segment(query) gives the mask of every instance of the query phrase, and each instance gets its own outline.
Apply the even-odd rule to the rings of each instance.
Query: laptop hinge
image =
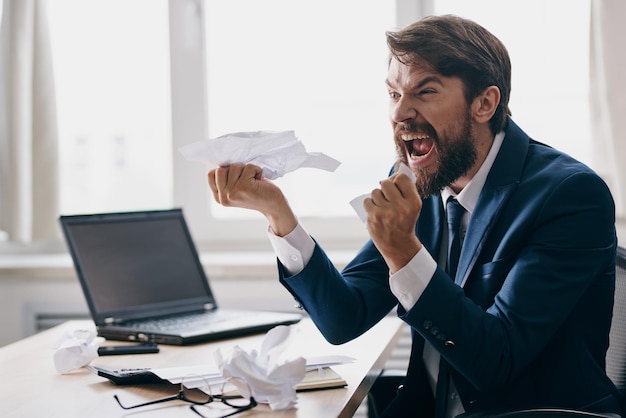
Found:
[[[215,309],[216,308],[215,304],[211,303],[207,303],[205,304],[204,305],[204,309],[207,311],[211,311]]]

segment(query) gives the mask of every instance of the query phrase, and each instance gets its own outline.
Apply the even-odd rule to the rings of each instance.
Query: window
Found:
[[[459,0],[435,0],[435,14],[451,13],[475,20],[496,35],[508,49],[512,64],[512,89],[510,103],[513,120],[533,138],[568,153],[586,164],[591,165],[591,156],[589,92],[589,61],[590,1],[555,0],[551,1],[533,0],[507,2],[506,11],[498,0],[477,0],[470,2]]]
[[[168,3],[164,0],[57,0],[48,3],[49,22],[58,107],[60,149],[61,213],[79,213],[119,211],[168,207],[172,205],[172,170],[169,81],[169,58]]]
[[[387,53],[383,32],[396,26],[396,20],[413,21],[420,9],[411,1],[255,0],[57,0],[47,3],[56,78],[62,166],[62,212],[75,213],[183,207],[196,241],[224,247],[268,246],[264,234],[266,222],[257,214],[213,205],[201,164],[184,160],[176,149],[193,141],[237,131],[293,129],[309,151],[321,151],[343,162],[335,174],[303,168],[278,180],[307,229],[319,240],[355,249],[368,235],[348,203],[352,197],[371,190],[390,168],[395,155],[387,114],[387,98],[384,83]],[[588,163],[589,137],[588,104],[588,68],[589,2],[527,0],[508,2],[505,11],[496,0],[434,0],[434,13],[452,13],[473,19],[494,32],[508,47],[513,63],[512,111],[514,119],[531,135]],[[564,119],[574,123],[553,123]]]
[[[194,162],[183,161],[176,148],[193,141],[234,131],[294,129],[309,151],[322,151],[343,162],[336,173],[304,169],[279,180],[300,216],[318,218],[308,225],[315,231],[321,216],[333,216],[338,220],[325,230],[332,231],[347,216],[355,218],[348,200],[372,188],[391,166],[394,156],[386,115],[385,87],[386,55],[384,31],[394,26],[394,3],[326,2],[254,1],[181,1],[169,2],[146,0],[58,0],[49,4],[49,18],[56,76],[61,148],[62,213],[75,213],[153,209],[182,205],[198,240],[237,241],[251,235],[263,242],[264,221],[246,212],[247,223],[239,220],[243,211],[213,207],[202,168]],[[194,55],[184,66],[183,73],[173,73],[173,93],[170,97],[170,42],[168,38],[168,11],[173,18],[171,62],[175,66],[194,34],[199,7],[204,7],[208,73],[187,91],[184,83],[201,61]],[[185,120],[195,109],[193,95],[204,94],[203,82],[206,86],[207,113],[203,114],[208,131],[188,129],[194,125]],[[348,236],[366,236],[363,226],[354,218]],[[170,105],[179,124],[171,127]],[[355,9],[361,9],[359,20],[353,20]],[[187,125],[184,135],[175,127]],[[179,137],[171,138],[172,128]],[[235,226],[246,225],[245,232]]]

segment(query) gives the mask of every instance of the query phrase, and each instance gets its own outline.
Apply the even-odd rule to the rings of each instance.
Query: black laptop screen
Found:
[[[76,264],[81,268],[79,274],[89,290],[95,310],[100,313],[125,310],[131,307],[150,306],[176,301],[212,298],[206,279],[197,259],[197,255],[181,219],[173,218],[149,217],[144,219],[133,219],[127,222],[123,218],[104,222],[73,222],[66,226],[66,233],[70,234]]]

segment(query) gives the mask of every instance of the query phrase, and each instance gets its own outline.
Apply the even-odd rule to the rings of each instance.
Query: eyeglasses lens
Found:
[[[196,404],[204,404],[209,403],[213,401],[212,395],[206,393],[198,388],[190,388],[182,387],[181,392],[182,398],[187,401]]]

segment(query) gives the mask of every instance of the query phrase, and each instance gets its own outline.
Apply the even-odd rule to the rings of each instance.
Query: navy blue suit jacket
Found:
[[[513,121],[509,119],[504,140],[469,222],[456,277],[452,279],[438,268],[424,292],[412,309],[405,311],[390,291],[388,266],[370,240],[342,272],[338,272],[318,244],[311,260],[302,272],[290,277],[279,264],[280,280],[301,304],[329,342],[339,344],[354,338],[366,331],[397,305],[398,315],[413,328],[413,350],[421,352],[425,339],[434,346],[452,367],[452,376],[466,411],[495,408],[558,407],[621,413],[619,394],[605,372],[605,359],[613,307],[616,243],[614,204],[607,186],[592,170],[564,154],[529,138]],[[438,256],[444,216],[441,198],[437,195],[424,200],[416,229],[417,236],[432,255]],[[425,381],[423,367],[415,367],[407,378],[407,384]],[[418,416],[420,407],[413,402],[408,415]]]

